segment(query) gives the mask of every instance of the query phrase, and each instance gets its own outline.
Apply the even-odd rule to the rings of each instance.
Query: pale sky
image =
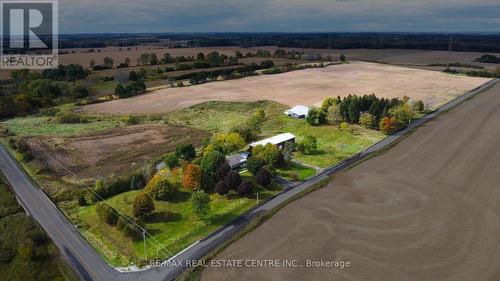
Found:
[[[178,1],[166,0],[59,0],[60,21],[59,28],[61,33],[93,33],[110,32],[117,33],[140,32],[351,32],[374,31],[445,32],[500,32],[500,0],[285,0],[182,0]]]

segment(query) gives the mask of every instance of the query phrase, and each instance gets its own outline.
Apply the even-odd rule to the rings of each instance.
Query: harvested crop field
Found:
[[[206,132],[186,127],[159,125],[137,125],[121,128],[115,128],[95,133],[71,137],[41,136],[32,138],[28,141],[37,159],[45,156],[42,150],[50,155],[80,177],[85,178],[107,177],[113,174],[120,175],[134,169],[134,165],[141,164],[150,159],[175,150],[176,145],[183,143],[192,143],[196,146],[201,144],[203,138],[207,136]],[[58,165],[47,162],[50,169],[61,175],[65,174]]]
[[[153,93],[136,97],[91,105],[84,107],[85,111],[115,114],[142,114],[166,112],[204,102],[216,100],[221,101],[246,101],[271,100],[291,106],[299,104],[310,105],[317,104],[327,97],[346,96],[350,94],[364,95],[373,93],[380,97],[402,97],[406,95],[414,99],[420,99],[432,107],[440,105],[486,82],[488,79],[453,75],[431,71],[379,64],[360,62],[331,66],[324,68],[319,68],[288,72],[283,74],[263,75],[234,80],[215,82],[183,88],[171,88],[159,90]]]
[[[463,281],[491,281],[500,279],[500,195],[498,187],[500,180],[500,152],[498,145],[500,138],[500,83],[491,89],[427,123],[387,152],[364,162],[342,173],[338,174],[328,186],[289,204],[255,230],[231,245],[219,254],[215,259],[297,259],[302,262],[308,259],[317,260],[341,259],[351,262],[351,267],[342,269],[334,268],[209,268],[203,273],[202,280],[329,280],[390,281],[413,280],[440,281],[444,280]]]

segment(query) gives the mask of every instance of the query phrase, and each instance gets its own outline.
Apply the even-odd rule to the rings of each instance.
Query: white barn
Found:
[[[306,118],[308,114],[310,108],[305,106],[299,105],[296,106],[288,110],[284,111],[285,114],[291,117],[298,118]]]
[[[269,138],[249,144],[249,150],[250,152],[253,147],[260,145],[265,146],[265,145],[270,143],[277,146],[281,149],[283,149],[284,145],[288,142],[295,142],[295,138],[296,138],[293,134],[289,133],[285,133],[283,134],[277,135],[270,138]]]

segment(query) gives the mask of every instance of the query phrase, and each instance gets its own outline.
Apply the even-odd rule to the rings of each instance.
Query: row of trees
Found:
[[[36,111],[42,108],[50,107],[55,105],[74,101],[87,96],[88,92],[86,88],[76,85],[64,84],[54,80],[73,81],[86,77],[87,73],[81,66],[75,65],[59,66],[58,69],[50,70],[46,70],[42,72],[33,72],[28,69],[16,70],[11,72],[12,81],[9,87],[0,88],[0,118],[8,118]]]
[[[68,65],[60,65],[55,69],[46,69],[42,71],[42,78],[47,79],[61,81],[66,81],[73,82],[77,80],[85,79],[90,73],[89,71],[84,69],[81,65],[75,64],[70,64]]]
[[[117,85],[114,91],[114,94],[120,98],[125,98],[137,95],[142,94],[146,91],[146,86],[144,82],[140,80],[136,81],[133,81],[124,87],[121,83]]]
[[[378,129],[385,128],[388,126],[379,126],[385,117],[395,117],[400,125],[406,123],[413,118],[416,112],[421,112],[425,109],[422,101],[414,101],[412,104],[407,96],[402,99],[395,98],[391,99],[379,98],[373,94],[361,96],[350,95],[341,99],[340,97],[334,98],[328,98],[324,100],[320,108],[311,108],[305,121],[314,126],[328,123],[333,124],[340,124],[344,122],[351,124],[360,124],[367,128]],[[391,120],[385,119],[386,123]],[[386,129],[381,131],[387,132]]]

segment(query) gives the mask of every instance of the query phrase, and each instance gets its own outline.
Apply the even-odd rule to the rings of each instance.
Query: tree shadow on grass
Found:
[[[168,200],[169,202],[174,203],[179,203],[188,201],[191,197],[191,193],[187,191],[178,190],[175,194],[174,194],[170,200]]]
[[[323,155],[327,153],[323,150],[318,150],[320,149],[316,150],[315,150],[308,153],[304,153],[304,155],[312,156]]]
[[[160,223],[173,222],[182,220],[182,214],[171,212],[157,212],[150,214],[150,215],[147,220],[148,223]]]
[[[220,214],[216,214],[210,217],[205,219],[207,224],[214,225],[222,225],[229,222],[230,220],[235,218],[237,216],[232,212],[226,212],[228,213]]]
[[[235,200],[244,198],[248,197],[245,195],[241,195],[237,193],[233,192],[231,192],[225,195],[225,197],[229,200]]]

